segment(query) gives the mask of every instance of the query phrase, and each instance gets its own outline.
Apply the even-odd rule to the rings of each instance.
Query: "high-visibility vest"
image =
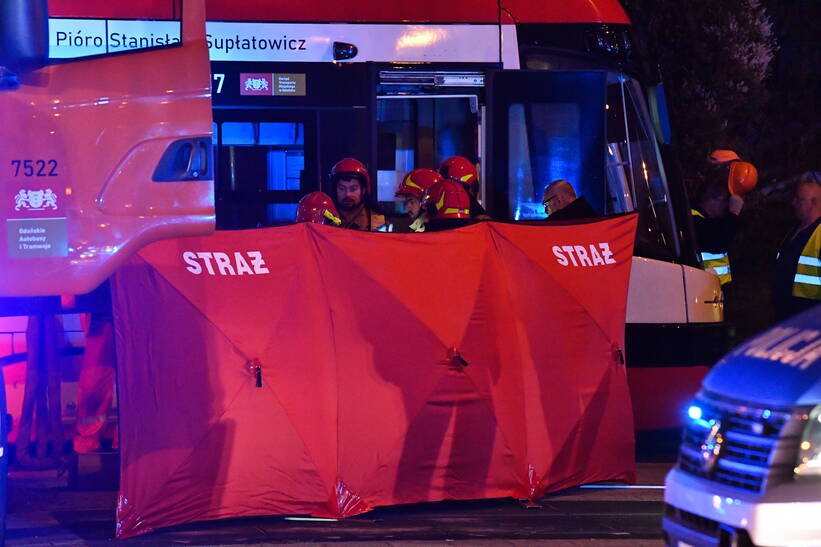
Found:
[[[796,297],[819,300],[821,300],[821,259],[818,258],[821,254],[821,223],[816,228],[804,247],[799,258],[794,279],[792,295]]]
[[[729,257],[726,252],[720,253],[701,252],[700,257],[703,265],[703,269],[714,272],[719,278],[720,284],[723,285],[732,281]],[[705,218],[703,214],[695,209],[691,209],[691,214],[701,218]]]

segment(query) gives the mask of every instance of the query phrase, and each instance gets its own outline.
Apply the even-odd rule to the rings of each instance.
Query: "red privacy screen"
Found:
[[[547,492],[597,480],[634,480],[633,421],[622,359],[626,298],[636,219],[633,215],[584,224],[538,227],[487,222],[448,232],[417,234],[364,233],[311,224],[164,241],[147,247],[116,274],[113,284],[119,358],[122,468],[117,523],[119,537],[133,536],[165,526],[200,520],[272,514],[302,514],[345,518],[384,505],[440,500],[504,497],[537,498]]]

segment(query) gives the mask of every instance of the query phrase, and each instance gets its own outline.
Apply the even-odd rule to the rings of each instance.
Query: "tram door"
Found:
[[[436,170],[445,159],[457,155],[465,156],[478,165],[482,164],[482,112],[480,104],[483,95],[484,75],[479,73],[386,71],[380,71],[377,89],[376,111],[377,133],[377,171],[378,199],[383,210],[390,215],[403,214],[400,205],[394,201],[395,190],[406,174],[415,168],[428,168]]]

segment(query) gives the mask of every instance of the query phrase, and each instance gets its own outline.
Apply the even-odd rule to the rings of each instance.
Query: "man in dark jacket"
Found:
[[[744,202],[742,196],[730,194],[727,186],[728,166],[714,169],[708,177],[698,196],[697,205],[691,211],[697,246],[704,269],[713,271],[719,278],[726,299],[732,277],[730,267],[729,250],[739,226],[739,218]]]
[[[782,244],[777,257],[776,268],[772,297],[776,318],[779,321],[817,305],[821,302],[821,184],[816,180],[806,176],[798,184],[793,201],[793,206],[798,223]]]
[[[571,220],[591,218],[600,216],[600,214],[594,210],[584,197],[577,197],[575,191],[570,183],[566,180],[562,179],[558,179],[550,183],[544,191],[543,200],[545,211],[550,221],[559,220]]]

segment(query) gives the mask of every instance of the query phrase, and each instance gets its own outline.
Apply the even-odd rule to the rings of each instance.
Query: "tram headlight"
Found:
[[[621,53],[621,43],[616,33],[606,31],[602,31],[596,35],[596,44],[600,50],[610,54],[617,54]]]
[[[612,57],[622,57],[628,54],[632,48],[632,45],[627,31],[606,25],[602,25],[594,30],[590,37],[590,43],[591,49]]]
[[[333,42],[333,61],[346,60],[354,58],[358,53],[358,48],[354,44],[343,42]]]
[[[818,405],[810,412],[801,437],[796,465],[794,470],[796,478],[814,477],[816,478],[821,477],[821,404]]]

